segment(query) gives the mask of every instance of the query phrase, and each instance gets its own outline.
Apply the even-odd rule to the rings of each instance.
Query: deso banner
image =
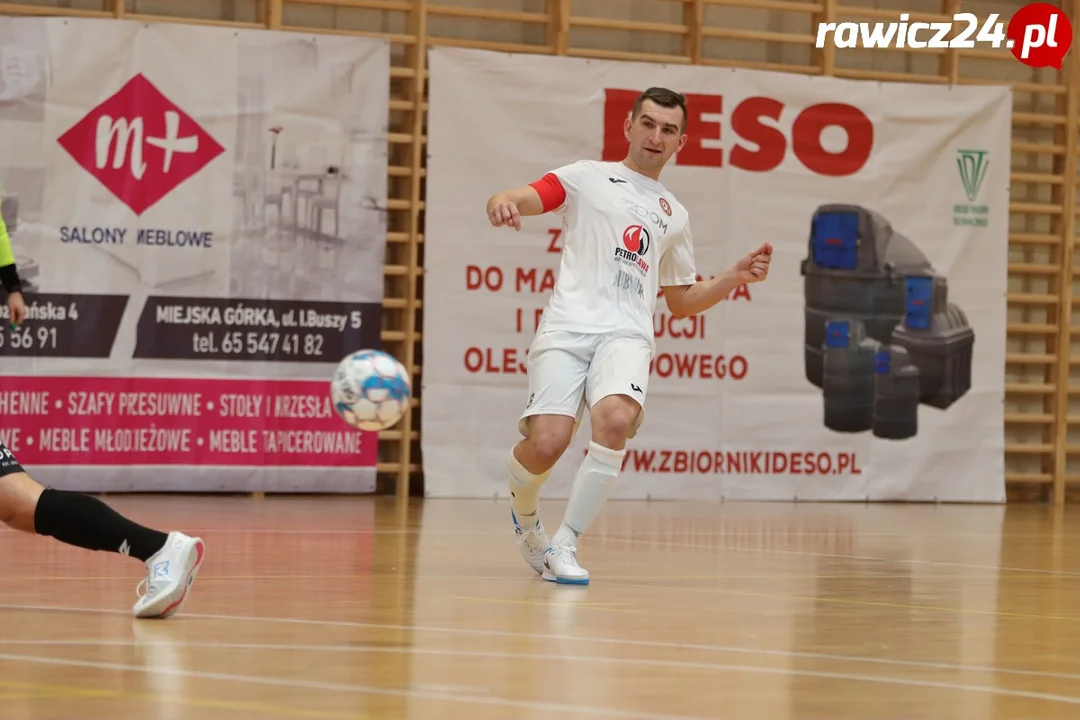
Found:
[[[0,332],[0,438],[37,477],[59,487],[89,490],[364,491],[374,489],[377,437],[346,428],[329,405],[328,384],[335,364],[350,351],[379,345],[386,221],[389,47],[384,41],[111,20],[0,18],[0,210],[9,228],[30,314],[22,328]]]
[[[627,230],[643,225],[654,238],[666,232],[665,203],[676,197],[689,210],[699,276],[712,277],[765,240],[776,247],[769,281],[736,289],[727,301],[698,317],[674,319],[660,297],[653,323],[657,341],[644,425],[630,447],[615,497],[640,498],[1004,501],[1003,416],[1011,94],[1007,87],[938,87],[803,77],[754,71],[541,57],[440,48],[431,51],[430,152],[426,217],[423,452],[429,496],[488,497],[506,495],[506,462],[527,397],[527,350],[556,278],[565,230],[560,216],[526,218],[522,232],[489,227],[484,204],[493,191],[538,180],[545,172],[578,161],[620,161],[627,151],[621,126],[639,92],[652,85],[673,87],[689,97],[688,142],[660,178],[667,191],[649,207],[625,206]],[[565,498],[589,437],[587,420],[544,491]],[[622,267],[629,235],[594,240],[611,245],[611,273]],[[460,139],[478,127],[486,128],[482,153]],[[655,271],[659,258],[648,256],[641,272]]]

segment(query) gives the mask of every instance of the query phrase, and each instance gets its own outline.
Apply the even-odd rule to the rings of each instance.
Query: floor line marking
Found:
[[[1030,699],[1074,705],[1080,705],[1080,697],[943,681],[799,669],[684,661],[556,654],[424,649],[414,654],[495,659],[527,659],[545,662],[569,662],[602,664],[658,666],[688,669],[804,677],[989,694]],[[399,691],[361,686],[255,676],[249,676],[153,668],[117,663],[103,663],[36,656],[0,654],[0,658],[51,664],[73,664],[83,666],[167,674],[267,684],[279,684],[316,689],[370,693],[413,695],[414,691]],[[449,699],[469,703],[481,700],[486,704],[503,704],[565,712],[584,711],[618,717],[631,717],[641,720],[648,718],[685,718],[689,716],[666,716],[637,713],[628,714],[607,709],[523,701],[512,701],[424,692],[417,697],[432,696],[441,700]],[[359,652],[412,654],[413,648],[358,647],[354,646],[327,646],[335,652]],[[262,646],[255,644],[207,643],[209,647],[224,649],[237,645],[244,649],[272,649],[295,650],[294,646]],[[176,643],[181,646],[199,647],[200,643]]]
[[[426,690],[387,688],[354,684],[325,682],[268,676],[257,676],[156,667],[110,662],[102,662],[32,655],[0,653],[0,660],[62,666],[67,666],[194,678],[228,682],[267,685],[334,692],[392,696],[412,699],[435,700],[473,705],[504,706],[522,709],[623,718],[635,720],[708,720],[694,716],[657,714],[625,711],[612,708],[513,699],[498,697],[456,694]]]
[[[269,623],[391,631],[422,632],[509,638],[576,642],[634,647],[659,648],[687,651],[713,652],[886,665],[928,669],[945,669],[960,672],[978,672],[1046,678],[1080,679],[1080,676],[1024,669],[848,655],[722,645],[657,641],[582,635],[531,633],[502,630],[345,621],[190,613],[185,613],[170,622],[189,620],[217,620],[231,622]],[[129,611],[95,608],[80,608],[56,606],[35,606],[0,604],[0,610],[27,612],[63,612],[130,616]]]
[[[0,688],[31,690],[35,692],[26,699],[50,700],[74,698],[87,700],[104,699],[130,700],[157,703],[166,701],[188,706],[262,713],[269,715],[326,720],[373,720],[372,716],[363,714],[326,711],[310,709],[289,708],[279,704],[265,704],[243,701],[218,700],[188,695],[183,696],[168,694],[159,695],[86,687],[54,685],[28,682],[0,681]]]

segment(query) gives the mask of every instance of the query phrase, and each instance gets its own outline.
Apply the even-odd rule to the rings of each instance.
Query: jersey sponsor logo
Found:
[[[616,258],[628,264],[632,264],[644,274],[649,273],[649,265],[644,259],[652,242],[649,230],[643,225],[637,224],[626,227],[622,235],[622,246],[616,246],[615,253]]]
[[[609,181],[613,184],[622,183],[627,183],[627,181],[626,180],[614,177],[609,177]]]
[[[644,286],[638,278],[620,269],[615,275],[613,284],[617,289],[625,290],[637,295],[640,300],[645,301]]]
[[[672,214],[671,206],[665,198],[661,197],[659,200],[660,207],[669,218]]]
[[[622,240],[626,249],[632,253],[643,256],[647,254],[651,242],[651,238],[647,229],[642,225],[632,225],[625,229],[623,235]]]
[[[661,236],[666,236],[669,229],[668,222],[657,211],[645,207],[632,200],[628,200],[624,206],[631,214],[643,221],[650,221],[658,230]]]

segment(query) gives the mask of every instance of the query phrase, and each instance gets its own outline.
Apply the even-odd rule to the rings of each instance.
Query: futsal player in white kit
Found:
[[[623,129],[630,148],[623,162],[580,161],[555,169],[534,183],[494,194],[486,204],[491,225],[521,230],[521,217],[554,213],[562,216],[564,248],[555,287],[528,354],[528,400],[518,428],[524,438],[513,447],[509,460],[512,518],[522,556],[545,580],[567,584],[589,584],[589,574],[576,560],[578,539],[590,527],[612,491],[621,470],[627,440],[633,438],[643,422],[651,359],[655,351],[653,313],[660,290],[675,317],[695,316],[722,301],[740,285],[766,280],[773,250],[768,242],[746,255],[718,278],[698,282],[688,212],[658,180],[663,167],[686,143],[686,98],[666,88],[650,88],[640,95]],[[538,515],[539,490],[570,442],[588,406],[592,433],[587,454],[575,477],[563,522],[550,541]]]

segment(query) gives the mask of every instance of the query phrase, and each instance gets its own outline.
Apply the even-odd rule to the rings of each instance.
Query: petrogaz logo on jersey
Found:
[[[73,159],[136,214],[140,215],[224,152],[224,148],[187,114],[166,97],[141,74],[137,74],[116,93],[102,102],[59,138],[58,142]]]
[[[651,243],[651,237],[646,227],[640,224],[627,227],[622,234],[622,247],[616,246],[615,257],[635,266],[644,274],[648,274],[649,266],[644,257],[647,253]]]

